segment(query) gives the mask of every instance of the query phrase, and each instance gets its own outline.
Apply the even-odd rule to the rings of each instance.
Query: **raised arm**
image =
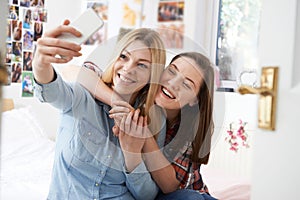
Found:
[[[144,160],[146,164],[147,168],[150,172],[153,178],[163,193],[169,193],[174,191],[179,188],[180,183],[177,179],[175,170],[172,165],[165,157],[161,151],[156,141],[153,137],[150,137],[146,139],[143,149]]]
[[[85,88],[97,99],[107,104],[112,106],[113,101],[116,100],[121,100],[121,96],[120,98],[116,93],[114,93],[112,89],[105,84],[95,71],[92,70],[85,67],[81,67],[78,76],[76,80]]]
[[[56,38],[63,33],[67,32],[76,36],[81,36],[81,33],[74,28],[68,25],[70,20],[65,20],[63,24],[51,30],[46,32],[39,40],[38,38],[37,44],[32,63],[35,80],[39,83],[43,84],[51,82],[55,78],[55,74],[52,67],[51,63],[66,63],[75,57],[81,56],[81,53],[79,52],[81,49],[80,45],[79,45]]]

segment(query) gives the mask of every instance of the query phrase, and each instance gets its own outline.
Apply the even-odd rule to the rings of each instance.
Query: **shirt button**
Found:
[[[108,154],[107,158],[111,158],[110,154],[109,156]]]
[[[88,133],[89,137],[91,134],[89,131]]]
[[[97,183],[95,183],[95,186],[98,187],[100,185]]]

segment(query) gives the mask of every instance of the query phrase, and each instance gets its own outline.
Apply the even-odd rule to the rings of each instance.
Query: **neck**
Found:
[[[131,105],[134,105],[136,100],[137,94],[138,93],[132,93],[134,94],[124,95],[120,95],[119,93],[119,95],[123,100],[127,102]]]
[[[167,109],[166,112],[167,122],[170,123],[174,123],[176,119],[177,119],[180,112],[180,110],[178,109],[173,109],[175,110],[171,109]]]

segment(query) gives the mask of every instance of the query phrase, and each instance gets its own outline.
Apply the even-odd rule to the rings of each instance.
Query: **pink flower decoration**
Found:
[[[237,148],[241,145],[246,148],[248,148],[250,147],[248,143],[248,136],[244,128],[246,126],[247,122],[244,122],[240,119],[238,122],[239,126],[238,130],[235,132],[233,128],[234,122],[230,123],[229,126],[229,130],[227,130],[228,135],[229,136],[225,138],[225,141],[228,141],[230,148],[228,148],[232,151],[237,152],[239,148]]]

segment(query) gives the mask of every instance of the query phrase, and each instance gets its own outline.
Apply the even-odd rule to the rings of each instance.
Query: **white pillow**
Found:
[[[1,125],[1,129],[2,141],[11,141],[22,140],[23,138],[32,139],[42,137],[46,137],[46,133],[44,132],[42,128],[39,124],[35,114],[33,113],[32,108],[31,106],[27,106],[25,107],[19,108],[8,111],[2,113]]]

